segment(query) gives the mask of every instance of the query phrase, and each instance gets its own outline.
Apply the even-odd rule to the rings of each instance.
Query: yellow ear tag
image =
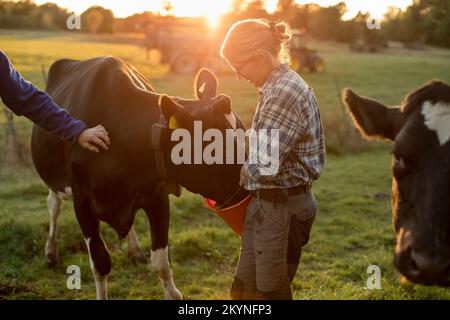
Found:
[[[172,129],[177,129],[178,127],[178,123],[175,116],[171,116],[169,122],[169,128]]]

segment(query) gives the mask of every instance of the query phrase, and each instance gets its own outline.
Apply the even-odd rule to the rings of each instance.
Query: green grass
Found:
[[[353,54],[343,46],[326,43],[314,43],[326,59],[327,73],[320,75],[305,74],[304,78],[315,90],[322,112],[330,149],[337,152],[328,157],[325,173],[313,188],[319,203],[319,210],[313,228],[310,242],[305,248],[300,267],[293,285],[294,299],[449,299],[450,291],[440,288],[400,284],[400,278],[392,263],[395,241],[391,225],[389,198],[375,196],[390,193],[389,144],[363,144],[362,152],[348,152],[343,143],[345,136],[338,140],[335,136],[341,134],[340,126],[347,125],[347,117],[341,110],[333,77],[337,78],[341,88],[349,86],[362,94],[376,98],[388,104],[398,104],[405,95],[423,82],[437,78],[450,82],[450,52],[435,49],[419,52],[393,50],[380,54]],[[95,287],[83,238],[75,219],[71,203],[66,201],[59,223],[60,264],[54,269],[47,268],[43,254],[48,225],[46,202],[47,190],[32,168],[20,167],[14,172],[0,170],[0,299],[95,299]],[[238,257],[240,241],[224,223],[213,213],[204,208],[201,197],[185,192],[180,198],[171,197],[171,224],[170,233],[171,253],[175,282],[187,299],[226,299]],[[65,33],[0,32],[0,48],[6,52],[20,71],[29,79],[42,88],[41,63],[48,68],[52,61],[63,57],[83,59],[103,54],[120,56],[133,64],[147,76],[159,92],[188,97],[192,96],[192,77],[182,77],[167,73],[167,67],[146,61],[144,51],[137,46],[120,43],[113,43]],[[146,266],[133,264],[127,257],[127,243],[119,241],[110,227],[103,225],[103,233],[111,254],[113,266],[109,282],[110,299],[163,299],[163,293],[155,272]],[[237,81],[231,74],[220,75],[220,92],[231,95],[235,109],[249,126],[256,105],[257,97],[256,90],[246,83]],[[148,253],[150,246],[148,224],[143,212],[138,212],[135,227],[143,249]],[[381,290],[369,290],[365,288],[368,275],[365,270],[372,264],[380,265],[382,278]],[[66,268],[73,264],[81,266],[82,290],[68,290]],[[31,124],[25,119],[15,118],[22,143],[28,147]],[[0,117],[0,141],[3,141],[4,119]]]

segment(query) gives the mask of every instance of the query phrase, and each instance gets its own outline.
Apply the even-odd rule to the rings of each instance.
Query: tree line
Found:
[[[401,41],[407,44],[419,43],[450,47],[450,0],[413,0],[412,4],[403,11],[393,7],[387,12],[381,24],[381,30],[369,30],[366,23],[370,17],[367,13],[359,12],[352,20],[343,20],[343,16],[347,10],[344,1],[333,6],[323,7],[316,4],[298,4],[293,0],[279,0],[275,12],[270,14],[265,10],[265,0],[234,0],[230,11],[221,17],[220,28],[226,29],[237,20],[248,18],[264,18],[287,21],[293,28],[304,30],[313,37],[319,39],[343,42],[351,42],[361,39],[367,42],[381,42],[389,40]],[[0,1],[0,28],[9,29],[67,30],[66,22],[71,13],[51,3],[38,6],[31,0],[22,0],[17,2],[7,1]],[[125,32],[145,32],[147,27],[152,21],[161,17],[161,13],[146,12],[133,15],[123,19],[115,18],[112,11],[98,6],[94,6],[85,11],[81,16],[81,32],[100,33]],[[170,15],[173,8],[169,0],[166,5],[163,14]]]
[[[67,30],[67,20],[73,13],[52,3],[46,3],[42,5],[37,5],[31,0],[21,0],[17,2],[0,0],[0,28],[5,29],[51,30],[49,31]],[[115,19],[112,11],[103,8],[99,6],[92,6],[80,15],[80,25],[84,27],[79,31],[93,33],[110,33],[114,32]]]

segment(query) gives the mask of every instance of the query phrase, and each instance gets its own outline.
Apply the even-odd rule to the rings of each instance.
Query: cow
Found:
[[[344,89],[343,99],[359,131],[367,138],[375,137],[388,139],[394,142],[392,151],[393,157],[392,167],[393,175],[391,203],[393,227],[396,234],[396,243],[394,263],[399,272],[412,282],[428,285],[448,286],[450,282],[450,86],[440,81],[435,80],[427,83],[408,95],[399,106],[387,107],[381,103],[358,95],[350,89]]]
[[[182,294],[174,284],[168,250],[169,206],[169,193],[179,196],[181,187],[216,201],[218,205],[237,203],[247,196],[247,192],[239,186],[239,175],[242,164],[236,162],[232,164],[174,164],[170,156],[175,143],[170,137],[175,122],[178,127],[192,131],[194,121],[202,121],[204,130],[215,128],[224,133],[226,129],[245,129],[242,122],[232,109],[230,97],[222,94],[217,95],[218,80],[208,69],[202,69],[197,75],[194,83],[195,99],[187,99],[156,93],[145,77],[127,62],[112,56],[102,56],[83,61],[65,59],[54,62],[49,71],[46,90],[57,103],[65,108],[75,117],[82,120],[88,125],[100,123],[108,130],[112,145],[108,151],[97,153],[87,152],[77,145],[68,145],[38,127],[33,127],[32,140],[32,156],[37,171],[50,190],[49,203],[51,215],[51,227],[48,243],[52,243],[58,208],[61,197],[71,194],[75,213],[85,240],[96,285],[97,299],[107,299],[107,279],[111,269],[111,260],[99,229],[100,221],[107,223],[115,230],[121,240],[131,232],[132,247],[138,245],[131,229],[138,209],[144,210],[149,221],[151,232],[151,250],[150,261],[158,276],[163,287],[166,299],[182,299]],[[158,131],[154,128],[166,133],[155,136]],[[152,142],[159,139],[161,143],[156,145]]]

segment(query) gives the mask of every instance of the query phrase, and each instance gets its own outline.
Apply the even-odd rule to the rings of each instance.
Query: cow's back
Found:
[[[73,174],[86,191],[98,198],[97,204],[100,211],[105,211],[104,205],[112,202],[105,195],[117,194],[117,188],[123,187],[123,178],[127,176],[137,189],[142,187],[145,181],[150,181],[157,176],[147,168],[152,167],[153,160],[150,143],[150,125],[159,119],[159,111],[157,107],[157,97],[147,93],[153,90],[148,83],[133,67],[115,57],[105,56],[84,61],[64,60],[57,61],[50,67],[46,90],[58,105],[68,110],[71,115],[83,121],[90,127],[102,124],[107,130],[113,143],[109,151],[95,154],[76,145],[70,147],[53,135],[35,126],[33,130],[32,143],[32,156],[37,171],[46,184],[54,191],[63,191],[65,187],[74,185],[70,175],[74,168],[80,168],[79,172]],[[137,192],[130,187],[130,193]]]

